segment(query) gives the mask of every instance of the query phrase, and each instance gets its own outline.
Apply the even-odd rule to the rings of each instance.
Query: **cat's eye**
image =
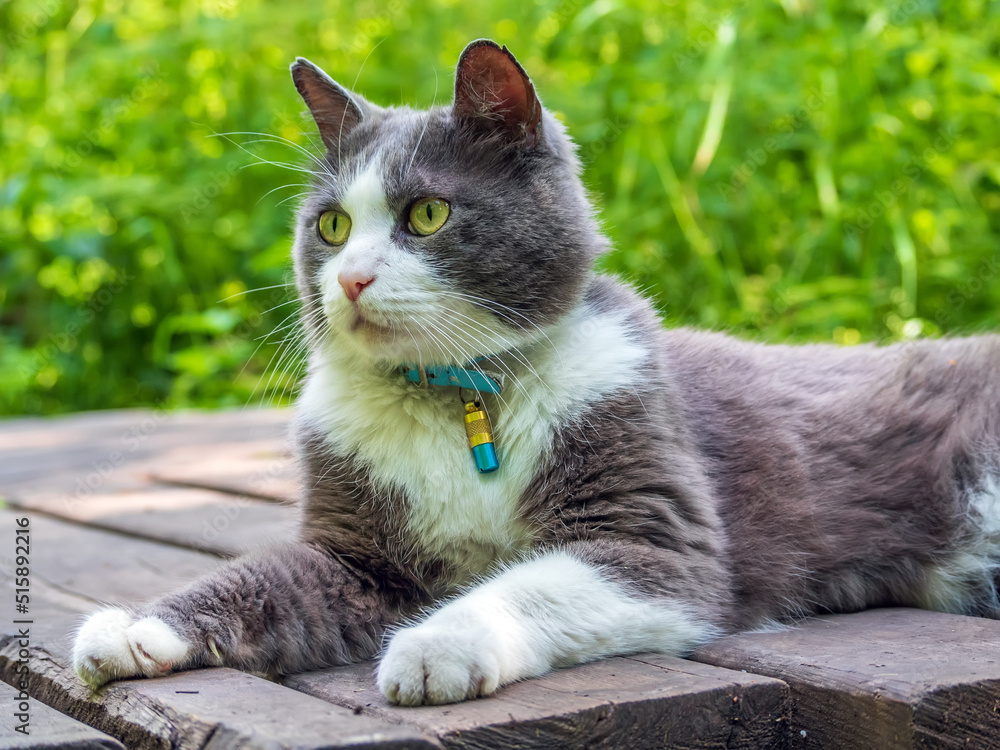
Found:
[[[409,217],[408,228],[411,233],[419,235],[426,236],[438,231],[447,220],[450,214],[450,206],[445,200],[434,198],[425,198],[415,202],[411,208]]]
[[[346,242],[349,236],[351,227],[351,219],[344,213],[336,210],[323,212],[320,216],[318,222],[318,233],[324,242],[331,245],[341,245]]]

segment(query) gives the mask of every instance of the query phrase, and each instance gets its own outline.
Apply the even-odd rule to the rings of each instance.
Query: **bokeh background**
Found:
[[[306,158],[292,146],[316,147],[314,132],[288,76],[288,63],[304,54],[378,104],[429,105],[450,100],[455,59],[467,41],[485,35],[507,44],[528,69],[545,104],[564,120],[580,146],[585,178],[617,250],[600,261],[604,269],[624,275],[655,298],[667,324],[709,327],[764,341],[825,341],[845,345],[1000,329],[1000,3],[983,0],[746,1],[727,4],[609,0],[314,2],[208,0],[0,0],[0,414],[40,414],[141,405],[211,407],[289,401],[302,364],[286,340],[296,322],[289,270],[290,224]]]

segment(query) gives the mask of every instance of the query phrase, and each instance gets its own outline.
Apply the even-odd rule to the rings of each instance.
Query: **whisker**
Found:
[[[448,290],[440,293],[444,296],[449,296],[464,300],[506,320],[516,328],[527,333],[540,333],[553,350],[558,349],[543,329],[532,321],[525,315],[499,302],[476,296]],[[490,305],[502,308],[528,321],[529,325],[526,326],[518,323],[505,314],[492,309]]]
[[[407,167],[405,174],[408,174],[411,168],[416,155],[425,133],[430,119],[429,112],[425,118],[424,124],[417,141]],[[431,106],[432,110],[436,102],[436,98],[438,91],[438,78],[437,69],[434,67],[435,79],[435,88]]]
[[[309,174],[315,177],[322,177],[323,174],[295,165],[282,162],[276,162],[264,158],[246,148],[241,144],[232,139],[219,133],[215,133],[216,136],[223,138],[258,161],[254,163],[243,165],[240,169],[261,164],[269,164],[278,167],[305,174]],[[329,174],[328,170],[325,174]]]
[[[371,56],[388,37],[385,37],[374,45],[364,59],[359,69],[354,82],[351,88],[352,93],[356,87],[366,63]],[[342,117],[338,133],[338,150],[337,159],[338,165],[341,161],[341,144],[344,124],[346,119],[347,110],[345,107]]]
[[[514,371],[505,363],[498,359],[494,359],[490,361],[497,365],[511,381],[513,385],[520,389],[529,405],[533,401],[528,390],[522,383]],[[480,365],[473,358],[469,358],[469,365],[481,373],[485,375],[485,373]],[[464,332],[474,339],[474,344],[481,345],[482,342],[476,339],[474,332],[464,329]],[[507,407],[506,401],[498,394],[498,395]],[[458,325],[453,321],[447,321],[452,325]]]
[[[294,286],[294,282],[288,282],[286,283],[280,284],[258,288],[245,290],[228,296],[225,298],[218,300],[219,303],[227,301],[236,297],[248,294],[255,292],[285,287]]]
[[[241,135],[261,136],[261,138],[250,141],[247,143],[269,142],[280,143],[290,146],[307,157],[328,174],[333,176],[328,164],[317,157],[304,147],[290,140],[276,134],[251,131],[233,131],[224,133],[214,133],[211,137],[223,137]]]
[[[256,203],[258,204],[265,198],[271,194],[279,190],[291,187],[303,187],[308,189],[312,187],[311,185],[300,183],[290,183],[276,187],[261,196]],[[302,195],[302,193],[298,193],[297,195]]]
[[[262,316],[288,304],[293,304],[317,297],[323,295],[319,291],[318,293],[314,293],[301,298],[295,298],[279,304],[271,308],[260,313]]]

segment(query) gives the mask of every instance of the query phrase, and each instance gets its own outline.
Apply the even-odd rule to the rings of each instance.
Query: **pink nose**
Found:
[[[365,288],[374,281],[374,277],[367,273],[360,271],[348,271],[339,273],[338,280],[344,291],[347,297],[351,302],[355,302]]]

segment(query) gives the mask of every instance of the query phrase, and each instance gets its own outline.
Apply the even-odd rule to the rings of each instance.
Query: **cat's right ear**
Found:
[[[478,123],[495,132],[500,132],[526,150],[532,149],[538,142],[541,132],[541,106],[530,78],[508,48],[488,39],[480,39],[470,43],[461,54],[456,70],[454,109],[457,115],[466,121]]]
[[[341,140],[365,118],[363,101],[334,81],[320,68],[304,58],[298,57],[290,68],[295,85],[310,111],[319,131],[322,140],[328,152],[338,155]]]

